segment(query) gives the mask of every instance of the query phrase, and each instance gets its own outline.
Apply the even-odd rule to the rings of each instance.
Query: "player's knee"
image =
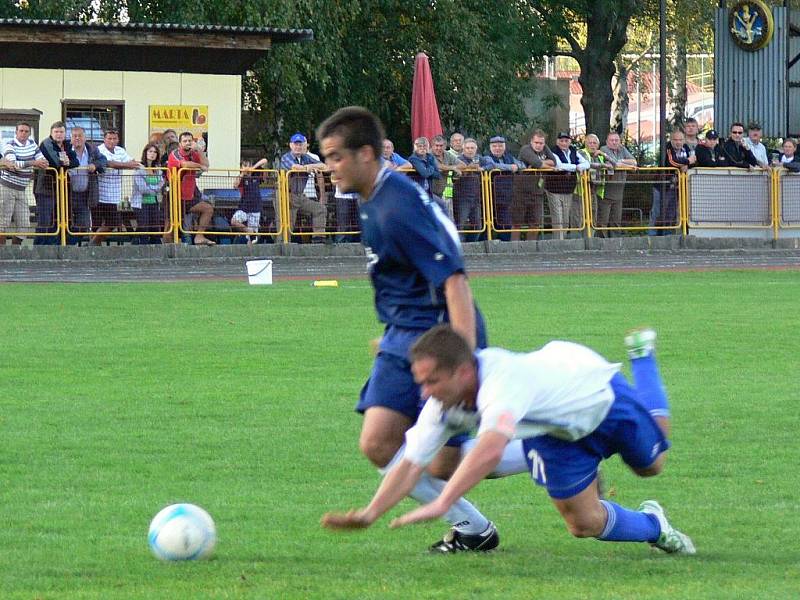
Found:
[[[363,455],[378,468],[384,468],[391,460],[397,451],[397,447],[391,447],[394,445],[386,443],[386,440],[370,435],[362,435],[359,441],[359,448]]]
[[[663,470],[666,458],[666,456],[663,452],[650,466],[642,468],[634,469],[636,474],[641,477],[651,477],[659,475]]]

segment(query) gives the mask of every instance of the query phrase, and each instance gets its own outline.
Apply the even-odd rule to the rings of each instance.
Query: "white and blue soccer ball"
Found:
[[[216,530],[214,522],[210,515],[203,509],[193,504],[183,503],[168,506],[163,509],[151,520],[148,536],[149,547],[158,559],[168,561],[193,560],[208,558],[212,553],[216,543]]]

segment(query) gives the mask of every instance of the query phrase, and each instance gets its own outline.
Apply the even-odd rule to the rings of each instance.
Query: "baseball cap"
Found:
[[[292,143],[294,143],[299,142],[304,143],[308,140],[306,138],[303,134],[298,132],[291,136],[290,141]]]
[[[572,139],[572,136],[567,132],[561,131],[563,132],[559,132],[557,136],[557,139],[567,138],[568,139]]]
[[[707,132],[706,131],[705,138],[708,139],[718,139],[719,135],[717,131],[713,129],[712,129]]]
[[[490,138],[490,143],[505,143],[506,141],[504,137],[502,136],[498,135]]]

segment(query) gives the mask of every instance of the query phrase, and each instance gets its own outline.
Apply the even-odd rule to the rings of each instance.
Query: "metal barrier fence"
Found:
[[[691,227],[710,229],[773,229],[775,219],[775,179],[779,174],[774,170],[753,170],[718,168],[702,168],[691,170],[687,176],[687,195],[688,205],[687,224]]]
[[[592,209],[590,213],[592,234],[602,238],[631,233],[647,233],[654,236],[680,233],[684,222],[685,211],[683,182],[680,171],[674,168],[606,168],[588,172],[590,202]]]
[[[210,169],[202,173],[195,169],[182,168],[175,173],[172,180],[173,194],[179,234],[186,240],[201,233],[205,238],[218,243],[229,243],[237,238],[248,243],[255,243],[263,238],[277,239],[283,232],[285,219],[281,204],[281,173],[275,170],[233,169]]]
[[[0,187],[0,238],[4,242],[6,237],[11,237],[14,244],[18,243],[22,237],[37,237],[37,243],[58,243],[59,225],[61,217],[61,181],[59,172],[51,167],[46,169],[26,169],[18,171],[4,171]]]
[[[800,228],[800,174],[783,171],[778,171],[775,186],[775,197],[780,199],[780,209],[775,211],[778,215],[778,228]]]
[[[172,233],[173,213],[169,170],[164,168],[142,168],[134,170],[107,169],[102,173],[97,173],[85,168],[75,168],[62,173],[63,220],[65,236],[72,241],[92,237],[95,244],[107,238],[128,239],[140,244],[156,243]]]
[[[31,237],[38,243],[74,243],[94,237],[94,243],[106,238],[137,243],[180,242],[201,234],[218,243],[272,241],[357,241],[360,234],[357,197],[339,192],[328,174],[269,170],[216,169],[201,173],[190,169],[109,170],[101,175],[80,168],[67,171],[48,168],[34,171],[14,187],[0,180],[0,243]],[[686,175],[672,168],[595,169],[577,175],[551,170],[525,170],[515,173],[466,169],[449,177],[440,201],[453,219],[464,240],[537,238],[545,234],[559,239],[569,234],[591,236],[685,234],[689,227],[698,229],[761,230],[777,239],[782,233],[793,236],[800,227],[800,175],[780,170],[692,169]],[[415,172],[405,172],[413,180]]]

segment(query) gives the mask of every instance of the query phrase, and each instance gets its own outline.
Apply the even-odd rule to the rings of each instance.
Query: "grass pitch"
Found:
[[[699,555],[685,558],[654,554],[647,546],[571,539],[545,494],[524,475],[483,483],[470,496],[501,529],[501,550],[482,556],[429,556],[423,550],[447,529],[439,522],[391,532],[386,517],[365,533],[335,534],[318,527],[322,512],[362,505],[371,497],[379,477],[356,450],[361,419],[351,410],[371,363],[367,340],[379,335],[367,280],[344,281],[339,289],[314,289],[306,282],[279,282],[273,287],[249,287],[243,282],[136,284],[45,284],[0,286],[0,356],[0,597],[4,599],[157,598],[791,598],[800,590],[797,446],[798,411],[797,304],[800,282],[797,271],[714,272],[474,278],[472,287],[488,320],[491,343],[521,350],[532,349],[555,337],[583,342],[615,360],[623,360],[622,335],[628,327],[650,323],[659,331],[659,358],[672,402],[674,446],[662,477],[639,480],[614,458],[603,468],[618,502],[633,507],[649,497],[660,500],[676,525],[694,538]],[[213,561],[162,564],[150,555],[146,539],[149,521],[161,507],[180,500],[200,504],[216,519],[219,541]]]

